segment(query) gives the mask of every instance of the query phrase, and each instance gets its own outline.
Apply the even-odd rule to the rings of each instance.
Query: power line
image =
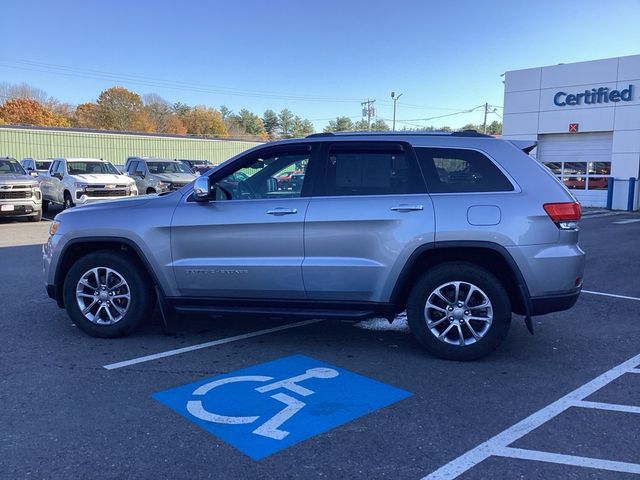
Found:
[[[261,90],[245,89],[164,79],[131,74],[117,73],[77,67],[5,57],[0,57],[0,63],[9,68],[65,76],[127,83],[158,88],[216,94],[224,96],[232,96],[317,102],[342,103],[351,103],[360,102],[358,98],[336,97],[317,95],[295,95]],[[403,107],[416,109],[429,110],[456,111],[456,108],[449,107],[429,106],[403,103]],[[392,105],[392,101],[378,100],[380,104]]]

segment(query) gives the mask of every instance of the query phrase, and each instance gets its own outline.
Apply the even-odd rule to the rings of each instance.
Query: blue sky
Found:
[[[487,102],[496,106],[503,103],[502,73],[509,70],[620,56],[640,54],[640,0],[594,1],[464,1],[368,1],[328,0],[312,2],[274,0],[221,2],[184,0],[180,2],[116,0],[106,2],[5,0],[2,7],[3,40],[0,49],[0,81],[31,84],[66,103],[94,101],[101,90],[119,84],[140,93],[157,93],[172,102],[181,101],[190,105],[227,106],[236,112],[244,107],[260,115],[268,108],[278,111],[285,108],[313,121],[319,131],[335,116],[361,117],[361,101],[375,98],[379,118],[392,118],[391,90],[404,94],[398,102],[398,126],[414,124],[457,127],[482,121],[482,110],[433,120],[421,120],[472,108]]]

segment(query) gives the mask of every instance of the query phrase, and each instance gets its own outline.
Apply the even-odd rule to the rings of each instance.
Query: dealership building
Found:
[[[639,209],[639,186],[637,182],[640,172],[640,55],[510,71],[505,73],[503,135],[504,139],[536,140],[539,144],[532,154],[564,182],[584,206],[604,207],[608,204],[615,209]]]

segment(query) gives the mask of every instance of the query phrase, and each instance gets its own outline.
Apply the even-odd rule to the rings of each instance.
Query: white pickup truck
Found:
[[[111,200],[131,196],[138,194],[135,181],[127,176],[123,175],[109,162],[101,159],[81,158],[55,158],[48,171],[37,176],[43,196],[43,210],[47,209],[50,203],[62,205],[66,208],[98,201]]]

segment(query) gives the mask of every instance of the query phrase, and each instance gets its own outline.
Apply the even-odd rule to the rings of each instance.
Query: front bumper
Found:
[[[0,200],[0,217],[7,217],[28,216],[35,215],[42,210],[42,201],[31,197],[30,199],[18,200]]]

